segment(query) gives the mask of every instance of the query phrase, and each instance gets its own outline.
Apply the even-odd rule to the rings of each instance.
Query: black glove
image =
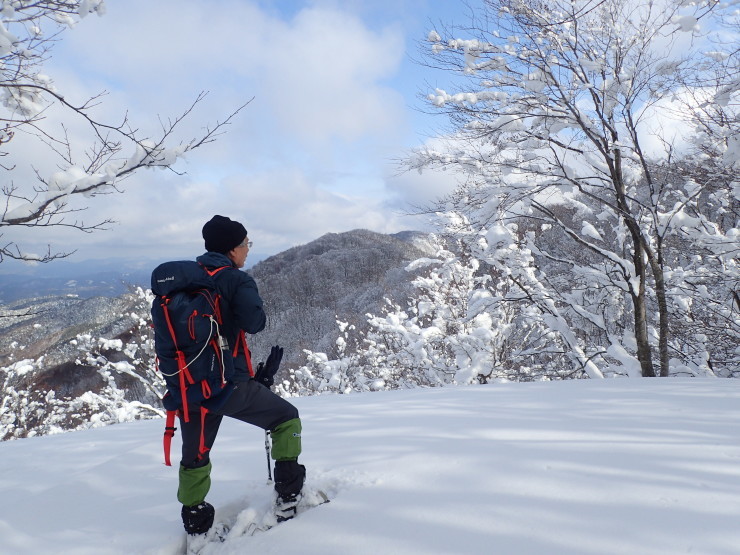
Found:
[[[284,348],[277,346],[273,346],[267,360],[263,363],[259,363],[254,379],[263,385],[269,388],[274,384],[274,377],[278,370],[283,356]]]

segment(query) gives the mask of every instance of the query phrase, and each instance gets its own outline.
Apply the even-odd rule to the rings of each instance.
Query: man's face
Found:
[[[227,254],[227,255],[237,268],[241,268],[244,266],[249,250],[251,246],[252,242],[248,240],[248,237],[245,237],[241,244],[238,245]]]

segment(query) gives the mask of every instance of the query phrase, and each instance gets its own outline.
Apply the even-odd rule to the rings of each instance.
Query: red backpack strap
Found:
[[[189,407],[186,393],[187,385],[194,382],[188,370],[184,354],[178,347],[176,335],[169,313],[167,306],[170,298],[164,297],[161,305],[168,329],[175,347],[178,366],[180,387],[183,411],[184,418],[185,422],[189,422]]]
[[[208,275],[212,277],[216,275],[218,273],[225,269],[232,268],[235,266],[224,266],[216,268],[210,270],[201,264],[201,266]]]
[[[212,303],[214,311],[214,315],[220,325],[223,321],[221,315],[220,299],[221,297],[220,293],[215,296]],[[211,277],[213,277],[220,272],[226,269],[235,269],[235,267],[230,265],[228,266],[224,266],[212,269],[209,269],[202,264],[201,265],[202,269]],[[216,289],[217,294],[219,289]]]
[[[240,346],[242,348],[250,377],[254,377],[255,373],[252,366],[251,357],[249,349],[247,344],[245,332],[240,329],[237,339],[235,347],[233,351],[232,355],[235,359],[238,355]]]
[[[193,383],[193,380],[186,366],[184,354],[180,351],[177,351],[177,356],[179,372],[179,380],[181,396],[182,408],[185,422],[189,422],[189,406],[187,396],[187,386]]]
[[[163,443],[165,465],[172,466],[170,456],[172,439],[177,429],[174,424],[178,411],[168,411],[166,413],[166,422]],[[205,444],[205,423],[208,412],[207,408],[200,406],[200,427],[199,450],[198,458],[202,459],[205,454],[210,450]]]
[[[202,406],[200,408],[200,417],[201,423],[200,430],[199,451],[198,460],[202,459],[206,453],[211,449],[205,446],[205,431],[206,417],[208,413],[208,409]]]
[[[177,411],[168,411],[166,413],[166,423],[163,441],[165,463],[167,466],[171,466],[170,453],[172,439],[177,428],[174,426],[177,413]]]

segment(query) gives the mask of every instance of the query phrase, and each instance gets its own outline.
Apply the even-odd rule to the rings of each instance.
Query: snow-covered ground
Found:
[[[233,537],[205,552],[267,554],[615,554],[740,553],[740,380],[635,379],[479,386],[296,398],[304,423],[304,456],[311,484],[326,491],[333,500],[269,531],[250,537]],[[162,464],[162,421],[144,421],[67,434],[2,443],[0,483],[0,553],[65,553],[84,554],[178,553],[184,538],[175,494],[177,470]],[[271,499],[262,430],[226,420],[213,451],[214,483],[209,499],[217,508],[217,516],[243,522],[248,516],[266,511]]]

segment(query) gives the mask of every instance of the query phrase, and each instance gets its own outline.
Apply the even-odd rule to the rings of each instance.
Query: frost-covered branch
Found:
[[[250,100],[188,140],[177,140],[175,134],[184,120],[190,118],[207,93],[201,92],[190,105],[175,117],[160,121],[160,132],[148,137],[132,124],[128,112],[117,122],[102,121],[95,113],[105,93],[78,102],[56,88],[51,78],[40,70],[50,58],[52,47],[66,27],[73,27],[90,13],[105,14],[104,0],[50,1],[23,2],[6,0],[2,5],[3,20],[0,24],[0,153],[8,182],[2,184],[4,196],[0,213],[0,239],[5,239],[0,252],[0,262],[4,258],[44,262],[67,256],[71,253],[55,251],[50,245],[46,255],[29,254],[10,234],[18,226],[35,228],[70,227],[89,232],[104,228],[109,221],[86,223],[68,216],[84,208],[70,208],[72,200],[120,191],[120,182],[142,168],[171,168],[185,153],[215,141]],[[50,175],[43,175],[35,169],[36,163],[14,150],[14,141],[21,130],[27,137],[34,137],[40,147],[35,156],[57,158],[62,169]],[[91,132],[89,144],[72,143],[67,128],[76,121]],[[57,129],[46,116],[52,109],[63,118]]]

